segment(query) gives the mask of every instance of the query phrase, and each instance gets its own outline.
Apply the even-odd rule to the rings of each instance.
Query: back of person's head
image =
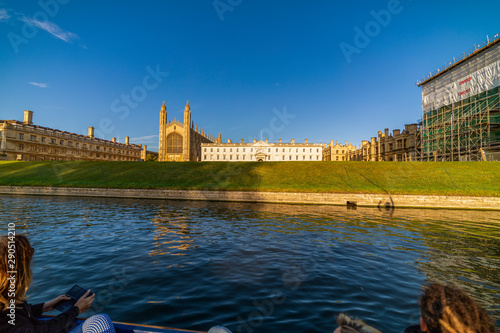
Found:
[[[476,301],[461,289],[455,286],[432,283],[425,290],[420,300],[420,307],[422,319],[429,333],[493,333],[495,330],[493,321],[486,311],[478,305]]]
[[[16,304],[22,303],[26,298],[26,292],[32,281],[32,272],[30,266],[34,251],[25,235],[8,236],[0,236],[0,312],[6,309],[11,299],[15,300]]]
[[[380,331],[368,325],[363,321],[359,319],[353,319],[344,313],[340,313],[337,318],[336,322],[339,327],[333,332],[340,333],[381,333]]]

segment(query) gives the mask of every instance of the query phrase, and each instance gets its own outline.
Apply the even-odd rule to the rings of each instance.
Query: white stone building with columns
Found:
[[[280,140],[276,143],[270,143],[267,139],[264,141],[254,139],[254,143],[244,143],[242,138],[240,143],[233,143],[229,138],[227,143],[221,143],[220,135],[215,143],[201,143],[201,161],[220,162],[255,162],[274,161],[278,162],[293,161],[322,161],[323,148],[322,144],[308,143],[307,139],[302,143],[295,143],[294,138],[288,143],[284,143]]]

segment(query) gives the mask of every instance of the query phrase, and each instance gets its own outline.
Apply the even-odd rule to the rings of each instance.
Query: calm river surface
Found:
[[[342,311],[357,316],[385,332],[402,332],[407,325],[419,323],[418,300],[422,285],[434,280],[453,282],[470,292],[494,317],[500,328],[500,212],[400,209],[392,212],[373,209],[348,210],[344,207],[111,199],[2,196],[0,207],[1,222],[15,222],[17,233],[26,232],[35,248],[34,281],[29,293],[31,303],[42,302],[65,292],[75,284],[92,289],[97,295],[92,310],[109,314],[113,320],[203,330],[217,324],[225,325],[234,332],[332,332],[335,327],[334,316]]]

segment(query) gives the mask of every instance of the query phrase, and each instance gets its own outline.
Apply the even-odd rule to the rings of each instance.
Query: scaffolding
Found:
[[[422,87],[423,101],[423,114],[420,143],[419,159],[423,161],[478,161],[485,160],[484,150],[488,151],[500,149],[500,70],[500,39],[497,34],[494,39],[444,70],[440,70],[417,84]]]

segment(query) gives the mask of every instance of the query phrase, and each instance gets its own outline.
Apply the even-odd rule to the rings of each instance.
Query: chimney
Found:
[[[333,147],[334,145],[333,140],[330,141],[330,146]]]
[[[305,141],[305,144],[308,144],[308,139],[306,137]]]
[[[293,139],[291,139],[291,144],[295,144],[295,140]]]
[[[114,136],[112,139],[113,144],[114,143],[116,143],[116,139]]]
[[[125,144],[128,145],[129,145],[129,138],[127,135],[125,138]]]
[[[400,134],[400,130],[399,129],[395,129],[394,131],[393,129],[393,134],[394,138],[395,136],[399,136]]]
[[[226,143],[232,143],[231,139],[228,138],[228,142]]]
[[[268,143],[268,139],[266,138],[265,142]]]
[[[256,141],[258,140],[254,139],[254,143],[258,142]]]
[[[94,138],[94,127],[89,127],[88,130],[88,135],[90,138]]]
[[[241,144],[245,143],[244,142],[243,137],[240,141]]]
[[[24,123],[28,125],[33,125],[33,112],[28,110],[25,110],[24,113]]]
[[[279,143],[280,145],[282,140],[280,139],[279,139]]]
[[[147,145],[145,145],[141,148],[143,148],[141,152],[141,159],[145,161],[147,157]]]

